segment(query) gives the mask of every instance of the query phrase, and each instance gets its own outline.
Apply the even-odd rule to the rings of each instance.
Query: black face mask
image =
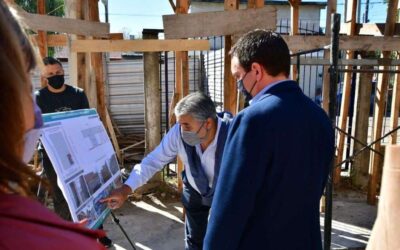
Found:
[[[55,89],[59,89],[63,86],[64,82],[64,75],[54,75],[54,76],[47,78],[48,82],[48,83],[51,87]]]
[[[250,94],[254,88],[257,82],[257,81],[254,82],[252,87],[249,93],[244,86],[243,81],[243,80],[247,74],[246,72],[246,74],[242,79],[237,81],[237,86],[238,90],[242,93],[245,98],[245,102],[247,102],[251,100],[252,99],[252,95]]]

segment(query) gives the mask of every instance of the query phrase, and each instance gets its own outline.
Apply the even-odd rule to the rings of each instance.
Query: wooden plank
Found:
[[[67,46],[67,42],[68,40],[66,35],[60,34],[57,34],[53,35],[47,35],[47,43],[49,47],[62,47]]]
[[[48,34],[47,37],[47,46],[50,47],[63,47],[68,46],[68,39],[67,35],[63,34]],[[111,33],[108,35],[108,39],[111,40],[123,40],[123,33]],[[31,35],[35,41],[38,41],[38,36],[36,35]]]
[[[122,162],[121,152],[116,135],[115,136],[115,131],[114,131],[112,123],[108,110],[106,108],[105,116],[106,114],[106,125],[107,131],[108,131],[111,138],[112,143],[118,159],[120,163],[121,162]]]
[[[400,73],[396,74],[395,79],[393,86],[392,98],[391,111],[391,115],[390,119],[391,129],[393,129],[397,128],[399,124],[398,123],[400,108]],[[391,144],[396,144],[397,142],[397,131],[391,135]],[[397,70],[400,70],[400,66],[397,66]]]
[[[70,47],[71,43],[68,43],[69,49],[69,54],[68,58],[69,66],[69,84],[80,87],[85,91],[89,101],[89,105],[94,108],[96,104],[91,96],[88,86],[89,86],[89,71],[88,73],[86,65],[88,57],[82,53],[75,53],[71,51]],[[82,0],[65,0],[65,16],[71,20],[75,20],[83,18],[83,7]],[[69,40],[81,39],[85,37],[73,34],[69,35]]]
[[[344,77],[344,82],[342,90],[342,96],[340,108],[339,122],[338,127],[343,131],[347,131],[347,126],[350,101],[351,88],[352,74],[351,72],[345,72]],[[358,0],[350,0],[350,8],[349,12],[351,12],[351,17],[349,33],[347,35],[353,36],[357,34],[355,34],[356,17],[357,11],[357,6]],[[344,142],[347,136],[343,133],[339,133],[338,138],[336,158],[336,162],[335,166],[342,162],[343,158],[344,146]],[[340,184],[341,174],[341,165],[340,167],[336,167],[333,176],[333,182],[336,186]],[[354,59],[354,52],[350,50],[346,54],[346,59]],[[348,66],[346,66],[345,69],[352,69]]]
[[[184,97],[183,93],[182,74],[182,53],[179,52],[179,51],[175,53],[175,93],[177,100],[177,101],[175,104]]]
[[[174,54],[176,55],[175,62],[176,66],[175,67],[175,75],[176,80],[175,89],[175,93],[173,107],[175,107],[176,103],[183,98],[184,95],[189,91],[188,72],[185,72],[189,70],[188,64],[187,53],[183,53],[184,49],[181,49]],[[182,172],[184,170],[184,166],[182,160],[177,156],[177,167],[178,183],[177,187],[179,192],[182,193],[183,189]],[[176,0],[176,7],[175,14],[187,14],[189,7],[189,0]],[[170,123],[171,126],[174,123]],[[185,215],[185,210],[184,213]]]
[[[361,66],[400,66],[400,61],[399,59],[383,58],[379,58],[377,59],[339,59],[338,61],[338,65],[340,66],[344,65]],[[330,65],[330,63],[329,59],[319,58],[307,58],[301,57],[300,60],[300,64],[303,65]],[[297,58],[291,58],[291,64],[296,64],[297,62]]]
[[[146,154],[152,152],[159,144],[161,140],[161,104],[161,95],[159,90],[160,84],[159,53],[155,52],[144,52],[143,55],[143,60],[144,82],[147,84],[144,84],[145,102],[145,130],[146,150]],[[158,32],[147,32],[143,31],[143,39],[158,39]],[[162,181],[162,177],[161,172],[157,172],[149,181],[150,183]],[[142,188],[147,191],[148,187],[147,185]]]
[[[299,33],[299,7],[300,1],[298,0],[289,0],[290,5],[291,25],[291,29],[290,33],[293,37],[293,35],[298,35]],[[297,65],[293,65],[291,66],[292,78],[293,80],[297,80],[298,74],[297,69]],[[296,52],[297,51],[292,51],[292,53]]]
[[[355,95],[354,116],[354,125],[352,130],[353,136],[366,145],[368,141],[369,113],[370,115],[370,100],[371,94],[373,73],[372,72],[368,73],[360,73],[356,85]],[[370,150],[365,150],[356,157],[353,162],[351,166],[351,175],[352,184],[356,187],[358,187],[365,191],[368,185],[369,166]],[[353,149],[353,153],[361,150],[364,146],[359,143],[355,142]],[[369,52],[369,54],[364,53],[363,57],[370,56],[374,56],[375,52]],[[361,69],[373,69],[373,66],[362,66]]]
[[[37,43],[41,58],[42,58],[46,57],[48,53],[47,44],[46,33],[48,32],[42,31],[38,31],[38,36]],[[37,12],[40,14],[45,14],[46,12],[45,8],[45,4],[44,0],[37,0]],[[42,80],[42,87],[46,86],[45,85],[45,84]]]
[[[276,8],[268,6],[260,9],[248,9],[244,10],[211,12],[171,15],[164,15],[163,18],[165,37],[168,39],[184,38],[227,35],[241,34],[257,28],[270,29],[274,30],[276,27]]]
[[[400,51],[400,37],[377,37],[355,36],[340,36],[339,41],[339,50],[350,50],[373,51],[377,50],[394,51]],[[320,48],[324,48],[330,44],[330,38],[326,36],[289,36],[285,35],[281,37],[283,37],[287,43],[290,50],[308,50]]]
[[[357,24],[356,25],[356,30],[355,32],[360,35],[384,36],[385,24],[385,23],[361,23]],[[350,27],[350,24],[346,23],[341,28],[340,33],[345,34],[347,34]],[[395,26],[393,35],[400,35],[400,23],[396,23]]]
[[[123,34],[124,33],[110,33],[108,37],[108,39],[113,40],[122,40],[124,39]]]
[[[181,69],[182,75],[182,92],[183,96],[185,96],[189,94],[189,71],[188,56],[188,52],[186,51],[182,51],[178,53],[181,53],[181,63],[182,71]]]
[[[373,142],[382,136],[383,117],[385,112],[386,94],[389,82],[389,74],[385,73],[379,78],[378,82],[375,97],[376,103],[375,101],[374,123]],[[370,180],[368,189],[368,193],[367,202],[372,205],[375,205],[377,201],[377,189],[379,174],[379,166],[382,161],[382,157],[380,155],[372,153],[370,165],[371,172],[370,175]],[[398,0],[391,0],[388,4],[388,9],[385,29],[384,33],[385,37],[393,36],[396,20]],[[382,150],[381,142],[379,141],[372,146],[376,151],[381,152]],[[390,51],[383,51],[382,55],[384,59],[385,58],[390,58]],[[389,68],[385,66],[380,68],[384,70]],[[383,47],[382,50],[386,50]]]
[[[105,95],[105,91],[104,87],[105,83],[104,69],[103,58],[103,53],[90,53],[91,61],[91,69],[94,74],[94,78],[92,80],[93,83],[91,87],[96,89],[95,94],[96,92],[97,106],[97,111],[102,121],[105,121],[106,112]],[[98,0],[88,0],[89,14],[89,21],[99,21],[99,17]]]
[[[328,71],[329,67],[324,67],[323,70],[323,76],[322,97],[323,101],[322,103],[322,107],[329,116],[329,106],[330,100],[329,96],[330,86],[330,76]],[[336,13],[337,0],[328,0],[328,4],[326,14],[326,26],[325,24],[326,29],[325,36],[330,39],[331,33],[331,20],[332,14]],[[320,210],[321,212],[325,212],[326,206],[327,203],[328,205],[328,212],[332,213],[331,212],[332,208],[328,201],[330,200],[330,198],[326,199],[324,194],[321,198],[320,203]],[[324,51],[324,59],[329,59],[330,57],[330,52],[327,48]],[[330,186],[329,181],[327,185],[328,186]],[[327,226],[325,226],[326,230]]]
[[[247,8],[260,8],[264,7],[264,0],[248,0],[248,3]]]
[[[110,29],[110,25],[106,23],[95,22],[75,19],[71,18],[63,18],[54,16],[50,16],[37,14],[32,14],[25,11],[21,8],[19,6],[13,5],[18,15],[23,23],[29,28],[36,31],[39,30],[73,34],[91,36],[103,36],[108,34]]]
[[[224,96],[223,103],[224,111],[231,112],[234,116],[237,111],[237,88],[235,80],[231,73],[231,55],[228,53],[231,49],[233,44],[231,35],[225,35],[224,54],[224,83],[223,91],[224,89],[223,96]],[[239,0],[225,0],[224,3],[225,12],[234,13],[238,10],[239,6]]]
[[[209,42],[206,40],[145,40],[117,40],[113,41],[109,40],[76,40],[71,42],[71,51],[74,52],[122,52],[126,51],[149,52],[174,51],[184,51],[205,50],[209,50],[210,48]]]

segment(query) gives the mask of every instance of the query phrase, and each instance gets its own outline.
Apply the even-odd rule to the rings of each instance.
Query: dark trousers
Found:
[[[62,218],[66,220],[71,221],[72,219],[68,206],[68,205],[57,183],[57,175],[51,162],[49,158],[46,153],[43,151],[42,152],[43,167],[47,178],[50,184],[51,189],[52,189],[50,193],[53,201],[55,214],[56,213]]]
[[[203,247],[203,242],[205,235],[207,227],[210,207],[202,205],[201,200],[201,195],[186,182],[183,187],[182,198],[182,202],[186,212],[185,217],[185,250],[201,250]]]

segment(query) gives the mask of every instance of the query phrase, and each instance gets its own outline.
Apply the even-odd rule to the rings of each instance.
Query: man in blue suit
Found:
[[[289,50],[286,43],[278,34],[263,30],[254,30],[243,36],[231,50],[232,59],[231,68],[232,74],[238,81],[238,87],[246,96],[251,97],[250,106],[240,112],[231,124],[222,159],[219,181],[217,185],[211,210],[211,214],[204,243],[204,249],[228,250],[239,249],[291,249],[302,249],[307,250],[322,249],[319,219],[319,203],[327,178],[334,151],[334,133],[332,125],[325,112],[303,93],[296,82],[289,80],[290,62]]]

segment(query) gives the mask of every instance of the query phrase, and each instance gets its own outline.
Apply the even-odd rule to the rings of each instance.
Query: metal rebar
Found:
[[[119,220],[114,214],[111,210],[110,213],[113,219],[114,223],[116,223],[119,227],[130,244],[134,250],[136,250],[136,249],[133,242],[131,240],[122,226],[119,222]]]
[[[340,19],[340,14],[333,13],[331,17],[332,21],[332,32],[331,41],[330,56],[331,64],[329,72],[330,73],[329,110],[329,115],[333,128],[336,122],[336,98],[338,78],[338,73],[337,66],[338,68],[339,46],[339,41]],[[324,249],[329,250],[331,245],[332,219],[332,201],[333,185],[332,180],[334,165],[334,156],[331,163],[331,164],[326,187],[326,191],[324,225]]]

